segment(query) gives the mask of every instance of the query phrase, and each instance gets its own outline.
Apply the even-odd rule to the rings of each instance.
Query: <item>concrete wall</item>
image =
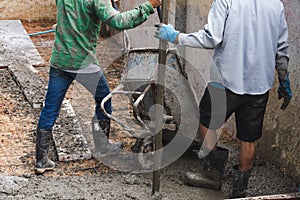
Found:
[[[264,134],[263,139],[258,144],[260,155],[266,158],[273,163],[280,167],[280,169],[290,175],[300,184],[300,105],[300,67],[300,20],[300,0],[283,0],[285,7],[285,12],[289,30],[289,42],[290,46],[289,50],[290,58],[289,70],[293,94],[293,98],[289,107],[284,111],[279,109],[280,104],[277,98],[276,87],[272,90],[265,119]],[[274,86],[278,85],[277,81]]]
[[[209,79],[209,66],[213,51],[211,51],[200,49],[188,48],[184,48],[184,55],[186,66],[186,70],[192,88],[193,88],[197,101],[199,102],[204,91],[206,84]],[[187,33],[195,32],[202,28],[205,24],[207,20],[207,15],[212,2],[212,0],[182,0],[178,1],[179,5],[177,7],[177,11],[178,15],[175,28]],[[185,29],[182,27],[182,24],[186,24]],[[183,11],[180,10],[186,10],[186,13]]]
[[[56,11],[55,0],[1,0],[0,3],[0,20],[5,19],[13,19],[30,20],[28,21],[35,20],[55,20],[56,16]]]
[[[270,94],[270,98],[265,118],[263,137],[258,143],[258,154],[279,167],[284,172],[293,177],[296,181],[300,182],[300,156],[299,152],[300,146],[300,101],[299,97],[300,89],[300,20],[300,0],[283,0],[286,12],[286,16],[290,32],[289,37],[289,41],[290,47],[289,51],[290,55],[290,62],[289,69],[292,88],[294,95],[289,107],[284,111],[280,110],[280,106],[283,101],[278,101],[277,94],[277,88],[278,84],[277,77]],[[185,57],[188,62],[186,68],[190,82],[198,99],[202,96],[203,90],[209,77],[209,62],[211,58],[211,52],[189,48],[185,48]],[[186,10],[186,19],[183,12],[178,12],[181,16],[176,18],[186,24],[186,32],[193,32],[201,29],[206,22],[208,13],[212,0],[188,0],[187,8],[181,7]],[[229,132],[235,132],[235,124],[233,120],[230,120],[225,127]],[[180,22],[176,21],[176,24],[181,24]],[[183,0],[177,1],[182,3]],[[177,26],[180,30],[182,27]]]
[[[129,30],[127,30],[131,44],[131,48],[158,48],[159,44],[159,40],[154,37],[155,32],[156,28],[155,29],[154,25],[159,23],[159,18],[156,10],[155,9],[155,13],[151,15],[149,19],[141,25],[133,29]],[[127,11],[133,9],[138,6],[147,1],[145,0],[132,0],[130,1],[120,0],[120,10],[123,11]],[[175,23],[175,5],[176,0],[171,0],[170,6],[169,10],[172,12],[169,12],[169,22],[173,24]]]

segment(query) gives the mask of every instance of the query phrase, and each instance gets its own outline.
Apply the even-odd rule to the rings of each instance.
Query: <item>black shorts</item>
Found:
[[[269,92],[261,95],[239,95],[234,93],[227,89],[214,87],[209,84],[205,91],[204,95],[201,100],[199,107],[200,113],[200,123],[211,130],[215,130],[221,127],[234,112],[235,114],[236,123],[237,131],[237,138],[243,141],[248,142],[254,142],[262,136],[262,129],[265,111],[268,100]]]

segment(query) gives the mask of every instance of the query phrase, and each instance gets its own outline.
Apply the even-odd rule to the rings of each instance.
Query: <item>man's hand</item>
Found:
[[[155,8],[161,5],[161,0],[148,0],[148,2],[153,6],[151,7]]]
[[[176,43],[178,42],[178,38],[177,37],[180,32],[174,29],[174,28],[171,24],[165,25],[167,24],[165,24],[156,25],[158,28],[155,34],[155,37],[172,43]]]
[[[281,107],[282,110],[286,109],[286,108],[289,104],[290,101],[292,97],[292,92],[290,86],[289,74],[287,73],[286,77],[284,79],[280,79],[279,77],[279,83],[280,85],[278,89],[278,99],[284,98],[284,101]]]

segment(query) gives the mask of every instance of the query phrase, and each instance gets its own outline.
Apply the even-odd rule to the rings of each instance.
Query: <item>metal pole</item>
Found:
[[[163,115],[164,95],[164,91],[165,71],[167,52],[167,42],[160,40],[159,43],[159,57],[157,81],[157,89],[156,104],[161,105],[156,107],[155,116],[155,133],[157,133],[154,137],[154,144],[155,156],[154,165],[156,170],[153,173],[153,177],[152,194],[154,194],[160,190],[160,186],[161,170],[160,172],[162,153],[162,135]],[[158,13],[161,17],[163,19],[160,19],[162,23],[167,24],[168,24],[168,0],[162,0],[162,13],[159,13],[160,10],[158,8]]]

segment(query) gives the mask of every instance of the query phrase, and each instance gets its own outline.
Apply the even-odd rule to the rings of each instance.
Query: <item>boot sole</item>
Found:
[[[46,172],[47,171],[53,171],[54,169],[54,167],[50,167],[52,168],[35,168],[35,173],[38,174],[42,174]]]
[[[220,191],[221,189],[222,183],[222,179],[218,180],[209,180],[208,178],[204,179],[195,179],[191,178],[186,175],[183,179],[184,184],[187,185],[195,187],[206,188],[211,189],[216,191]]]

